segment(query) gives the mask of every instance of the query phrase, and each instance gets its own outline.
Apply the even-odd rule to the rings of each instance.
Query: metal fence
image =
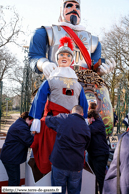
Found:
[[[36,90],[37,90],[44,80],[45,79],[43,75],[42,74],[40,75],[36,73],[31,69],[30,64],[28,58],[28,47],[25,47],[25,56],[24,63],[25,65],[23,71],[23,79],[21,91],[21,107],[20,111],[21,113],[25,111],[29,111],[31,104],[32,101]]]
[[[117,132],[118,133],[122,133],[127,130],[127,128],[123,123],[124,118],[126,117],[127,113],[129,113],[129,83],[127,78],[124,73],[122,78],[121,78],[119,87],[117,91],[117,100],[116,113],[118,117]]]

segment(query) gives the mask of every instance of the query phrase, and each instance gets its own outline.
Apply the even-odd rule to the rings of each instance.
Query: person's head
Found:
[[[88,112],[88,117],[87,115],[88,121],[89,125],[90,124],[98,118],[99,118],[99,116],[98,112],[94,109],[90,109]]]
[[[84,115],[83,111],[83,107],[79,105],[75,105],[72,109],[71,113],[76,113],[81,115],[82,117]]]
[[[29,112],[27,111],[25,112],[23,112],[20,116],[20,118],[24,119],[25,121],[28,125],[29,127],[32,123],[33,119],[33,117],[29,116]]]
[[[92,109],[96,109],[97,108],[97,104],[94,102],[90,102],[89,105],[89,110]]]
[[[80,0],[62,0],[61,8],[60,13],[59,22],[65,22],[70,23],[74,25],[76,25],[80,23]]]
[[[59,67],[69,67],[73,61],[73,50],[74,48],[73,43],[71,39],[72,38],[66,37],[64,37],[60,39],[60,44],[58,49],[55,55],[55,58],[57,63]]]

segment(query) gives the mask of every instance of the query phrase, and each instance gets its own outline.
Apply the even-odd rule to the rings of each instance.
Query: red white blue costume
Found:
[[[87,117],[88,105],[83,88],[82,87],[79,82],[74,70],[69,67],[58,67],[52,72],[47,80],[43,82],[38,91],[35,97],[31,107],[29,115],[38,120],[41,119],[41,130],[38,129],[38,132],[40,131],[41,132],[35,134],[34,142],[32,145],[34,155],[37,166],[42,173],[44,174],[48,173],[51,169],[51,164],[49,160],[50,155],[52,151],[55,140],[56,134],[56,132],[46,126],[45,122],[45,118],[48,114],[52,114],[54,116],[60,113],[70,113],[71,109],[76,105],[78,104],[82,106],[84,110],[84,115],[85,119]],[[44,117],[42,118],[43,114],[44,112]]]

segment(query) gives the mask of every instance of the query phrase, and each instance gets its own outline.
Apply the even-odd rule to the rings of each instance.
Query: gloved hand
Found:
[[[116,66],[116,63],[112,57],[109,61],[107,58],[106,63],[107,64],[103,63],[99,66],[100,70],[100,75],[108,74],[114,70]]]
[[[44,62],[42,66],[43,72],[46,78],[47,79],[50,75],[50,74],[53,70],[57,68],[57,65],[56,64],[52,62],[47,61],[45,62]]]
[[[40,133],[40,130],[41,124],[39,119],[34,119],[31,126],[30,130],[32,133],[33,135],[35,132]]]

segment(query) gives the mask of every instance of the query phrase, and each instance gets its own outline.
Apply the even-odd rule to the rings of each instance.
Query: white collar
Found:
[[[81,31],[85,31],[86,29],[84,26],[80,25],[74,25],[70,23],[64,22],[58,22],[57,25],[62,26],[67,26],[74,30]]]
[[[50,78],[59,76],[57,77],[60,77],[70,78],[77,79],[78,81],[77,75],[76,75],[74,70],[70,67],[58,67],[54,70],[53,70],[49,77]]]

